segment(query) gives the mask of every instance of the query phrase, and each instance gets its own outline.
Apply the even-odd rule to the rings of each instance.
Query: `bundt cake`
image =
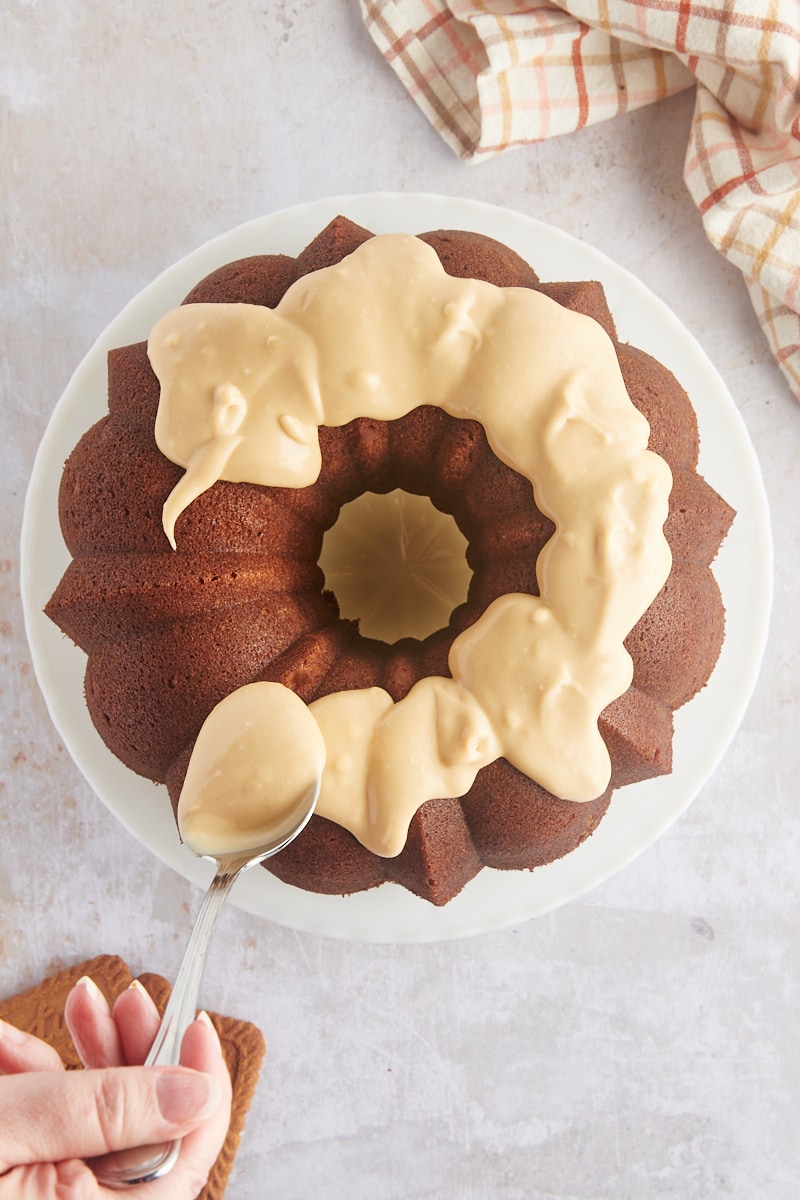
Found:
[[[168,345],[178,358],[183,331],[172,325],[162,345],[139,343],[109,354],[109,414],[86,433],[66,462],[59,495],[59,520],[72,561],[45,610],[88,657],[84,692],[92,720],[109,749],[132,770],[166,786],[175,807],[200,726],[215,705],[236,689],[255,681],[281,682],[323,715],[341,692],[383,698],[397,710],[420,681],[437,680],[446,694],[475,685],[461,649],[517,597],[530,621],[540,621],[542,570],[564,530],[547,486],[520,471],[512,431],[505,441],[475,418],[423,400],[397,418],[362,415],[320,426],[316,481],[302,486],[274,485],[243,474],[220,479],[186,449],[173,461],[159,450],[154,433],[162,388],[150,362]],[[392,881],[437,905],[446,904],[481,868],[530,869],[565,855],[592,833],[608,807],[613,789],[671,771],[672,713],[706,684],[722,644],[725,611],[710,566],[733,518],[732,510],[697,473],[698,433],[691,402],[669,371],[640,350],[619,342],[601,285],[594,283],[543,283],[517,253],[474,232],[436,231],[411,240],[453,280],[474,280],[543,297],[547,310],[583,314],[583,325],[610,348],[636,419],[649,422],[649,462],[659,456],[671,469],[672,487],[663,534],[670,551],[649,574],[654,598],[624,638],[633,673],[596,720],[610,767],[599,794],[560,799],[523,771],[531,741],[501,694],[507,738],[480,759],[463,795],[428,798],[413,814],[400,852],[375,853],[341,824],[318,813],[290,848],[265,865],[285,882],[313,891],[344,895]],[[405,637],[391,644],[361,635],[357,621],[343,619],[318,565],[323,539],[344,505],[365,492],[387,493],[397,489],[429,497],[438,510],[451,515],[468,542],[469,593],[445,626],[421,640]],[[261,255],[228,264],[195,285],[183,304],[219,306],[277,308],[293,284],[345,260],[352,264],[373,235],[340,216],[297,257]],[[661,535],[605,546],[590,518],[591,552],[602,563],[644,562]],[[456,333],[473,347],[491,339],[474,329],[454,299]],[[303,465],[315,452],[304,431],[291,428],[288,438]],[[241,439],[235,422],[223,430],[231,463]],[[570,437],[574,395],[559,419],[557,436]],[[574,576],[565,604],[584,588],[591,597],[591,578]],[[653,488],[639,479],[641,506],[647,509]],[[358,372],[358,389],[371,391],[370,371]],[[493,676],[491,654],[484,653],[483,677]],[[514,650],[497,661],[514,670]],[[553,423],[542,430],[542,441],[555,438]],[[226,391],[221,421],[231,414]],[[614,447],[600,425],[596,437]]]

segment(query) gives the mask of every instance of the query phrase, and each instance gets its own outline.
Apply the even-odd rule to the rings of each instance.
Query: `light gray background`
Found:
[[[770,357],[739,276],[709,248],[680,175],[693,104],[691,93],[604,125],[475,167],[461,165],[430,128],[364,33],[355,2],[79,3],[74,0],[5,0],[0,15],[2,506],[0,573],[3,724],[0,766],[0,994],[9,995],[55,969],[101,952],[118,953],[137,969],[174,975],[199,894],[132,841],[92,794],[58,742],[32,673],[19,603],[19,532],[24,494],[38,440],[75,365],[126,300],[182,254],[242,221],[299,202],[345,192],[404,189],[467,196],[511,206],[582,237],[631,270],[674,309],[724,375],[760,456],[772,507],[777,563],[774,621],[761,679],[741,730],[715,776],[676,826],[628,869],[578,902],[517,928],[453,943],[399,947],[342,943],[284,931],[230,908],[202,989],[204,1006],[257,1021],[268,1040],[268,1054],[230,1187],[231,1197],[344,1200],[635,1200],[725,1197],[786,1200],[797,1195],[798,1008],[798,623],[793,584],[798,565],[797,462],[800,455],[800,410]]]

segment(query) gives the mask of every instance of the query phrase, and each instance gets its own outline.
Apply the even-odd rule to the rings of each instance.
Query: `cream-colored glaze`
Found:
[[[278,843],[295,829],[309,806],[309,793],[315,790],[325,767],[326,747],[318,724],[296,694],[278,683],[256,682],[234,691],[214,708],[202,726],[192,754],[178,805],[178,823],[182,838],[197,855],[218,858],[225,855],[250,853]]]
[[[188,469],[165,506],[165,530],[171,539],[179,512],[215,475],[226,480],[301,487],[314,483],[320,467],[317,424],[341,425],[360,415],[390,421],[423,404],[437,405],[452,415],[480,420],[497,457],[531,481],[539,508],[553,520],[557,529],[536,562],[540,596],[508,595],[497,600],[453,644],[448,663],[454,679],[423,679],[397,705],[385,694],[340,693],[312,705],[330,750],[318,811],[350,829],[374,852],[391,856],[403,849],[409,816],[427,799],[465,794],[481,767],[501,756],[564,800],[589,801],[606,790],[611,764],[597,725],[600,712],[631,685],[632,665],[623,640],[666,581],[672,559],[663,532],[672,478],[665,462],[646,448],[650,429],[627,395],[611,341],[595,321],[564,309],[538,292],[449,277],[428,245],[403,234],[372,238],[339,264],[297,280],[275,311],[247,305],[188,305],[167,314],[152,332],[148,351],[162,389],[155,436],[164,454]]]
[[[470,788],[479,769],[495,760],[502,752],[485,713],[462,685],[450,679],[431,677],[420,680],[397,705],[385,691],[378,687],[331,694],[311,703],[310,710],[319,723],[329,753],[316,812],[344,826],[376,854],[391,857],[399,853],[406,842],[409,823],[417,809],[426,799],[463,795]]]
[[[467,541],[451,516],[436,509],[428,497],[395,490],[386,494],[365,493],[342,507],[335,525],[325,533],[319,561],[327,586],[335,593],[342,618],[358,619],[361,635],[392,643],[404,637],[424,638],[447,624],[453,609],[466,600],[472,573],[466,561]]]

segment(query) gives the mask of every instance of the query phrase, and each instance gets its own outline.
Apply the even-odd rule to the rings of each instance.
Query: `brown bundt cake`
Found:
[[[448,653],[456,636],[473,625],[493,601],[511,592],[538,596],[536,558],[555,528],[537,507],[529,482],[494,455],[482,425],[425,405],[392,422],[359,417],[340,427],[320,427],[322,467],[316,484],[298,489],[219,481],[196,498],[176,521],[177,551],[169,548],[162,526],[162,506],[183,472],[157,449],[153,434],[160,389],[143,342],[109,354],[109,414],[87,432],[66,462],[58,501],[62,533],[73,560],[45,611],[88,656],[84,693],[93,722],[106,745],[130,769],[167,787],[175,806],[200,725],[214,706],[234,689],[256,680],[281,682],[309,703],[333,693],[378,686],[398,702],[424,676],[449,676]],[[650,424],[650,447],[669,463],[674,481],[665,530],[673,561],[667,582],[625,642],[634,664],[632,687],[603,711],[599,725],[611,759],[611,784],[601,796],[584,804],[557,799],[502,758],[481,769],[466,796],[429,800],[413,816],[405,848],[393,859],[374,855],[341,826],[317,815],[296,842],[267,867],[281,879],[309,890],[343,895],[393,881],[437,905],[447,903],[483,866],[527,870],[567,854],[590,835],[604,815],[614,788],[671,771],[672,713],[705,685],[721,648],[725,612],[710,566],[733,518],[732,509],[697,475],[698,429],[690,401],[670,372],[643,352],[618,342],[601,284],[543,283],[520,257],[500,243],[473,233],[442,231],[420,235],[436,252],[448,275],[535,290],[599,323],[614,343],[628,395]],[[467,540],[472,579],[467,601],[453,611],[448,625],[421,641],[405,638],[391,645],[360,635],[357,622],[343,620],[318,566],[323,537],[344,505],[366,491],[385,493],[396,489],[428,496],[440,511],[451,514]],[[373,235],[338,217],[296,258],[263,254],[226,265],[198,283],[183,302],[275,306],[295,279],[342,260]]]

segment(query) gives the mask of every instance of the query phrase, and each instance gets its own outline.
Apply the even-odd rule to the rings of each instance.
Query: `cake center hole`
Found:
[[[361,635],[391,643],[405,637],[423,638],[447,625],[451,612],[466,599],[472,573],[466,561],[467,541],[450,515],[439,512],[428,498],[397,489],[387,494],[365,493],[342,507],[336,524],[325,534],[319,562],[329,589],[335,593],[342,617],[359,620]]]

